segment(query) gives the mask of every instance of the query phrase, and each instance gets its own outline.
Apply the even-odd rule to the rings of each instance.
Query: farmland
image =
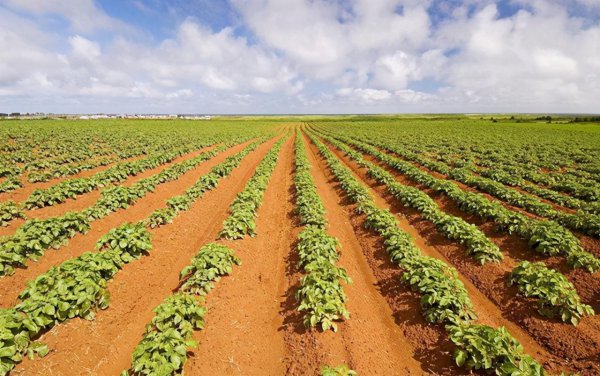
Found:
[[[183,373],[193,375],[352,375],[448,375],[486,374],[515,375],[600,375],[600,128],[597,123],[548,123],[538,120],[454,115],[450,116],[226,117],[208,121],[160,120],[0,120],[0,375],[165,375]]]

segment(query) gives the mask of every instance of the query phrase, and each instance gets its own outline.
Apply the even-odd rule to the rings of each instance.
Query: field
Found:
[[[165,375],[183,373],[191,375],[353,375],[437,375],[495,374],[500,375],[600,375],[600,270],[600,125],[592,123],[548,123],[544,120],[449,115],[443,116],[238,117],[206,121],[160,120],[0,120],[0,375]]]

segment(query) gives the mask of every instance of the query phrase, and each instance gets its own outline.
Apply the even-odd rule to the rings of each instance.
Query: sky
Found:
[[[304,113],[456,113],[507,112],[548,113],[600,113],[600,0],[285,0],[0,0],[0,112],[273,114]]]

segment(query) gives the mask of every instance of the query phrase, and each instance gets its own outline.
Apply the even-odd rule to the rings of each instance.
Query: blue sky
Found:
[[[598,112],[595,98],[600,98],[600,0],[453,0],[449,1],[387,0],[170,0],[0,0],[0,112],[153,113],[170,112],[193,113],[392,113],[415,112]]]

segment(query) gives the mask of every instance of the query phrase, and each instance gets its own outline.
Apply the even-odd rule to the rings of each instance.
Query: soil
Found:
[[[324,365],[336,366],[345,363],[362,375],[466,375],[472,373],[456,366],[452,356],[454,349],[443,326],[428,324],[421,314],[420,296],[399,280],[403,270],[390,262],[380,237],[363,227],[364,215],[358,215],[312,143],[301,132],[298,123],[280,126],[278,136],[259,146],[213,190],[194,202],[189,210],[179,214],[173,223],[153,230],[153,248],[148,255],[125,266],[108,284],[111,301],[108,309],[97,312],[93,321],[74,319],[58,325],[40,337],[52,349],[46,357],[33,360],[26,359],[15,368],[13,375],[115,375],[130,367],[132,352],[143,336],[146,324],[154,317],[153,309],[179,286],[179,273],[202,246],[217,239],[217,235],[229,213],[229,205],[243,188],[259,163],[278,137],[293,134],[304,138],[312,175],[326,209],[327,232],[339,240],[340,259],[337,264],[347,271],[353,282],[344,286],[350,318],[339,322],[337,332],[305,328],[295,295],[304,272],[298,266],[296,239],[302,228],[294,211],[295,193],[293,181],[294,136],[284,143],[257,217],[257,236],[234,241],[218,241],[234,249],[243,265],[234,267],[232,274],[219,280],[204,302],[207,309],[205,329],[194,333],[199,346],[190,351],[184,374],[233,375],[318,375]],[[416,184],[406,177],[387,168],[399,182],[417,187],[432,197],[441,209],[478,226],[502,251],[505,257],[501,263],[481,265],[466,255],[465,247],[442,236],[432,224],[388,194],[385,188],[366,176],[366,171],[330,147],[341,160],[370,191],[378,207],[390,210],[398,220],[400,228],[410,234],[423,254],[440,259],[457,269],[478,315],[477,322],[495,327],[504,326],[549,373],[576,372],[583,376],[600,374],[600,317],[585,317],[577,327],[540,316],[534,301],[523,298],[506,282],[508,274],[520,260],[542,261],[564,273],[574,284],[583,300],[600,311],[600,275],[568,269],[562,257],[547,258],[530,252],[525,241],[515,236],[497,232],[492,224],[462,211],[446,197]],[[242,149],[248,142],[229,149],[189,171],[174,182],[165,183],[130,207],[93,222],[90,232],[77,235],[57,251],[49,251],[39,260],[0,280],[0,307],[13,306],[27,282],[56,265],[93,249],[97,239],[109,230],[123,223],[141,220],[154,210],[164,206],[167,199],[183,193],[214,166]],[[96,191],[58,205],[27,213],[33,215],[52,216],[91,205],[100,194]],[[127,185],[200,153],[196,151],[167,164],[126,180]],[[598,245],[582,238],[585,245]]]
[[[243,149],[249,142],[228,149],[209,160],[202,163],[195,168],[185,173],[177,180],[158,185],[154,192],[150,192],[128,208],[116,211],[103,218],[92,222],[90,230],[84,234],[79,233],[69,240],[67,244],[57,249],[47,250],[44,255],[37,262],[29,261],[25,268],[16,268],[13,275],[0,278],[0,306],[5,308],[16,304],[18,295],[26,288],[27,281],[31,280],[45,272],[53,266],[58,265],[67,260],[78,256],[88,251],[93,251],[98,239],[112,229],[124,223],[142,220],[155,210],[164,207],[167,199],[176,195],[182,194],[198,180],[198,178],[209,172],[212,167],[223,161],[229,156]],[[177,162],[177,160],[155,169],[148,170],[136,176],[135,181],[155,174]],[[70,200],[59,206],[76,204],[79,200]],[[128,180],[125,184],[133,184],[134,180]],[[181,161],[191,156],[183,157],[176,159]]]
[[[82,374],[115,375],[130,367],[132,351],[142,338],[145,326],[153,317],[153,309],[178,286],[180,272],[202,246],[214,240],[228,214],[228,206],[249,179],[260,161],[275,140],[270,140],[248,155],[232,173],[221,181],[217,189],[208,192],[201,198],[193,203],[190,209],[177,216],[173,223],[153,230],[153,248],[149,255],[127,265],[109,282],[108,290],[111,297],[110,306],[105,310],[99,311],[93,321],[76,319],[57,326],[39,339],[49,345],[51,352],[45,357],[34,361],[26,360],[16,367],[16,371],[29,375],[48,375],[51,369],[53,374],[66,375]]]
[[[43,219],[59,216],[70,211],[81,211],[93,205],[100,197],[102,189],[98,189],[77,196],[75,199],[68,199],[61,203],[54,205],[25,211],[26,219],[19,218],[12,220],[6,227],[0,227],[0,236],[11,235],[15,233],[18,228],[24,224],[27,219]],[[136,182],[145,178],[153,175],[173,165],[193,158],[205,152],[214,148],[214,146],[196,150],[178,157],[172,161],[129,177],[124,181],[115,185],[130,186]],[[109,168],[109,166],[104,166],[95,173]],[[30,195],[26,195],[20,201],[25,201]],[[85,177],[75,175],[70,178]],[[57,183],[47,184],[51,186]],[[89,170],[88,173],[93,170]],[[94,173],[90,173],[88,176]]]
[[[136,157],[126,158],[119,161],[96,167],[92,169],[82,171],[76,174],[55,178],[45,182],[34,182],[36,183],[28,182],[24,176],[21,180],[23,186],[17,189],[7,192],[0,193],[0,201],[12,200],[18,202],[26,200],[32,192],[37,189],[44,189],[57,184],[66,180],[88,177],[111,167],[118,163],[129,162],[144,158],[146,156],[138,156]]]
[[[486,324],[497,326],[503,325],[521,342],[529,353],[545,364],[548,369],[570,369],[585,374],[594,374],[600,371],[597,365],[600,352],[600,342],[598,316],[586,317],[577,327],[554,320],[550,320],[539,315],[534,303],[518,296],[515,288],[506,286],[506,276],[516,262],[517,255],[530,254],[526,249],[526,244],[522,240],[501,234],[490,235],[491,226],[484,232],[494,240],[504,252],[505,260],[500,264],[487,264],[482,266],[467,257],[463,247],[447,239],[437,232],[434,225],[420,217],[419,213],[412,209],[403,207],[395,198],[388,195],[385,188],[366,176],[366,171],[334,149],[330,149],[349,166],[357,176],[371,187],[379,198],[384,199],[394,213],[406,217],[409,227],[402,227],[412,235],[421,249],[430,256],[440,258],[457,268],[466,287],[478,313],[481,309],[477,306],[485,306],[484,313],[478,315]],[[423,187],[419,187],[431,195],[444,211],[455,215],[460,214],[458,209]],[[426,244],[433,246],[437,252],[426,252],[427,248],[417,239],[422,236]],[[398,173],[394,173],[399,182],[412,185]],[[598,284],[592,281],[589,289],[597,293]],[[463,213],[462,218],[474,223],[473,219]],[[543,357],[539,349],[543,347],[547,355]],[[489,309],[497,311],[495,315]]]
[[[290,318],[290,326],[297,330],[288,330],[288,345],[297,348],[301,348],[303,353],[314,354],[300,359],[306,361],[313,358],[319,359],[321,364],[329,364],[333,365],[345,363],[360,374],[379,375],[414,375],[428,373],[426,359],[416,359],[417,351],[407,335],[397,323],[394,312],[384,295],[383,281],[374,274],[368,262],[361,233],[357,233],[350,217],[344,207],[344,200],[331,184],[331,178],[327,171],[322,168],[322,163],[316,156],[313,149],[307,151],[309,161],[313,167],[311,171],[320,196],[326,209],[326,216],[329,224],[327,232],[339,240],[341,257],[337,264],[345,269],[353,281],[344,287],[348,299],[347,308],[350,312],[350,319],[339,323],[338,332],[304,331],[301,317]],[[314,368],[304,364],[293,364],[300,374]],[[297,256],[291,266],[294,270],[297,263]],[[309,333],[310,343],[305,333]],[[305,138],[305,145],[309,144]]]
[[[233,374],[256,375],[269,375],[284,374],[283,360],[285,356],[284,334],[280,329],[284,321],[279,314],[281,297],[285,294],[286,273],[285,256],[290,253],[292,238],[292,228],[290,219],[293,207],[288,191],[291,181],[290,170],[293,159],[293,139],[289,137],[282,147],[277,164],[257,214],[257,236],[233,241],[221,241],[231,248],[242,261],[242,265],[235,268],[231,276],[221,279],[207,297],[206,302],[207,310],[205,330],[196,332],[196,338],[199,342],[198,348],[194,350],[186,365],[184,373],[194,375],[226,375]]]

